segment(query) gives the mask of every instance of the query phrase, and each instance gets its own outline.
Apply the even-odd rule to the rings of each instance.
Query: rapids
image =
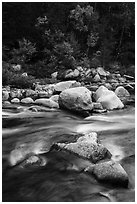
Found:
[[[135,201],[135,120],[135,108],[130,106],[125,109],[108,112],[103,114],[93,115],[84,119],[81,117],[59,110],[49,109],[45,112],[32,112],[28,110],[26,106],[21,106],[13,105],[3,109],[3,118],[2,127],[3,125],[2,152],[3,161],[2,170],[3,184],[2,193],[3,201],[10,202],[88,202],[109,202],[113,201],[120,202],[131,202]],[[95,178],[88,174],[82,171],[83,167],[88,166],[90,161],[77,157],[78,156],[66,152],[56,151],[49,151],[52,144],[58,141],[72,141],[78,134],[90,132],[92,131],[96,131],[102,144],[112,153],[112,160],[119,161],[129,176],[129,183],[128,188],[121,188],[118,186],[113,186],[106,184],[97,182]],[[40,156],[43,165],[27,167],[22,166],[22,162],[17,165],[17,160],[22,156],[32,154]],[[16,148],[19,154],[12,154]]]

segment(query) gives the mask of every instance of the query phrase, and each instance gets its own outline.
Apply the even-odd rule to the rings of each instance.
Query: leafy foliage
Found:
[[[36,78],[46,78],[51,76],[49,75],[55,71],[61,71],[68,69],[74,69],[79,65],[88,68],[102,66],[108,69],[116,69],[111,64],[117,63],[122,70],[128,71],[127,67],[134,65],[135,57],[135,48],[134,44],[135,38],[135,4],[132,2],[82,2],[79,3],[75,2],[56,2],[52,3],[48,2],[42,2],[36,3],[32,2],[22,3],[17,2],[9,3],[3,2],[3,54],[3,84],[17,84],[16,77],[19,77],[20,81],[23,85],[20,86],[30,86],[29,82],[25,82],[30,78],[30,83],[33,75]],[[22,68],[20,72],[16,73],[12,70],[12,64],[19,64]],[[23,72],[27,72],[29,76],[28,78],[22,78],[21,75]]]
[[[2,67],[3,65],[2,74],[2,84],[5,85],[9,85],[19,88],[28,88],[32,87],[33,83],[35,82],[35,78],[31,76],[29,76],[25,77],[20,74],[22,73],[17,73],[12,70],[12,65],[8,63],[4,62],[3,61]]]
[[[19,44],[18,48],[14,48],[11,52],[11,58],[10,62],[12,63],[21,64],[21,65],[29,62],[34,54],[36,53],[36,49],[35,44],[32,44],[28,39],[27,41],[24,37],[23,40],[21,40],[18,42]]]

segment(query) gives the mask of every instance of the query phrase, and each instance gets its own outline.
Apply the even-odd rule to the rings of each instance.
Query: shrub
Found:
[[[34,54],[36,53],[36,48],[35,44],[31,43],[30,41],[25,39],[24,37],[22,41],[21,39],[18,43],[19,44],[18,48],[14,48],[11,52],[11,58],[10,62],[13,63],[24,65],[24,64],[29,62]]]
[[[13,87],[20,88],[31,88],[32,87],[34,82],[35,82],[35,78],[33,76],[29,76],[25,77],[19,74],[13,74],[13,75],[10,81],[10,85]]]
[[[9,63],[3,62],[2,63],[2,85],[4,86],[5,85],[9,85],[10,81],[10,79],[11,79],[13,74],[11,70],[11,65]]]
[[[3,86],[8,85],[10,85],[17,88],[30,88],[33,84],[35,82],[35,78],[32,76],[25,77],[20,74],[22,73],[17,73],[13,71],[12,66],[10,63],[3,62],[2,65],[3,66],[2,69],[2,84]]]

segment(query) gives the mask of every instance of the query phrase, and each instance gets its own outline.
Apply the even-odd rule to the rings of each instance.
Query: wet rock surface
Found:
[[[100,143],[97,138],[97,134],[93,132],[94,133],[91,133],[79,138],[78,139],[75,143],[71,143],[67,144],[63,143],[58,143],[54,146],[57,148],[65,150],[78,155],[82,157],[90,160],[94,163],[95,163],[103,159],[111,158],[111,155],[109,151],[102,145]]]
[[[119,163],[112,161],[106,161],[108,162],[103,162],[92,166],[87,168],[86,170],[85,168],[85,171],[90,173],[94,175],[100,182],[104,182],[109,183],[114,185],[118,185],[126,187],[128,186],[128,176],[124,169],[123,168]]]

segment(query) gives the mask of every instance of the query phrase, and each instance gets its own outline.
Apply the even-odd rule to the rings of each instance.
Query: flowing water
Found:
[[[110,112],[99,115],[94,115],[84,119],[59,110],[51,110],[47,109],[46,112],[32,112],[27,110],[27,107],[21,107],[14,106],[3,109],[3,155],[3,201],[12,202],[25,202],[29,201],[36,202],[87,202],[109,202],[118,201],[133,202],[135,199],[135,122],[135,108],[130,106],[123,110]],[[78,134],[96,131],[101,142],[112,154],[112,159],[119,162],[123,166],[129,177],[129,183],[128,188],[123,188],[118,186],[114,186],[103,183],[99,183],[95,178],[81,170],[90,164],[90,162],[67,152],[53,150],[49,152],[51,145],[59,141],[60,142],[69,142],[75,140]],[[19,163],[16,162],[22,158],[27,158],[28,155],[38,155],[41,161],[41,165],[23,165],[24,160]]]

